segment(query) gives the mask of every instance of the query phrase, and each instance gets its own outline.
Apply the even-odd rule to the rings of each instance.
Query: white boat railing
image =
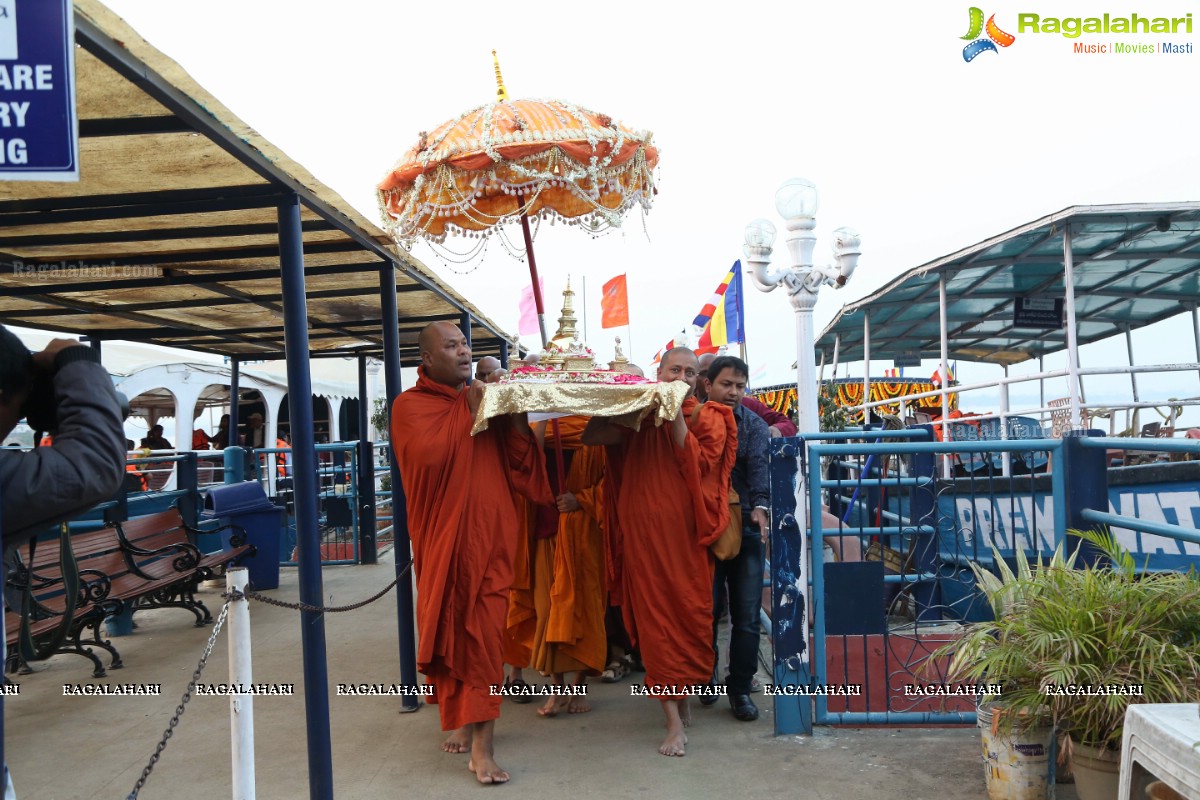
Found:
[[[1200,396],[1174,397],[1158,400],[1143,400],[1090,402],[1081,398],[1079,402],[1080,419],[1070,419],[1070,407],[1046,404],[1013,407],[1011,403],[1012,387],[1023,384],[1067,377],[1070,371],[1065,368],[962,384],[954,384],[942,388],[859,404],[847,409],[864,413],[866,419],[868,411],[899,405],[901,419],[907,415],[908,404],[920,399],[957,395],[959,409],[969,407],[973,397],[978,398],[981,393],[998,391],[998,410],[970,414],[970,419],[975,422],[998,418],[1001,438],[1008,439],[1008,419],[1014,417],[1036,417],[1041,423],[1046,436],[1051,436],[1050,428],[1079,429],[1092,426],[1096,419],[1108,419],[1108,435],[1138,436],[1137,412],[1146,409],[1167,409],[1158,413],[1163,417],[1162,428],[1173,433],[1184,409],[1200,407]],[[1181,363],[1135,366],[1091,367],[1078,370],[1080,377],[1191,372],[1200,372],[1200,363]],[[929,421],[944,431],[946,426],[960,420],[936,418]],[[1116,418],[1120,412],[1125,412],[1125,423],[1119,432],[1116,428]],[[994,398],[989,394],[985,404],[993,404]],[[949,458],[944,471],[949,472]],[[1008,466],[1005,458],[1005,475]]]
[[[1064,413],[1068,409],[1049,405],[1012,407],[1009,401],[1011,386],[1067,376],[1068,370],[1058,369],[1025,375],[1002,377],[994,380],[980,381],[967,384],[956,384],[943,388],[855,405],[849,410],[864,411],[900,403],[902,408],[914,400],[958,394],[960,407],[964,406],[964,396],[986,390],[999,390],[1001,412],[974,414],[973,419],[1005,419],[1011,416],[1026,416]],[[1164,418],[1169,427],[1180,417],[1179,408],[1200,406],[1200,396],[1187,397],[1171,397],[1160,400],[1117,402],[1108,401],[1091,403],[1082,398],[1080,403],[1090,417],[1106,417],[1115,412],[1167,407],[1170,411]],[[1187,372],[1200,372],[1200,363],[1082,368],[1077,372],[1082,376],[1095,376]],[[934,424],[945,424],[954,420],[936,420]]]

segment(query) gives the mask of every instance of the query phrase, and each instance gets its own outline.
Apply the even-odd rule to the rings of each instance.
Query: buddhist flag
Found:
[[[604,329],[629,325],[629,317],[626,274],[621,274],[604,283],[601,301],[602,314],[601,319],[601,328]]]
[[[523,288],[519,305],[520,315],[518,326],[518,335],[525,335],[540,334],[540,328],[537,318],[536,306],[532,284]],[[544,281],[539,278],[539,286],[544,296]]]
[[[744,321],[744,294],[742,290],[742,275],[740,259],[726,274],[709,301],[702,309],[693,324],[702,330],[696,350],[697,354],[716,352],[721,345],[745,342]]]
[[[676,337],[670,341],[656,353],[651,362],[653,364],[659,363],[666,352],[677,347],[688,347],[688,339],[685,330]]]

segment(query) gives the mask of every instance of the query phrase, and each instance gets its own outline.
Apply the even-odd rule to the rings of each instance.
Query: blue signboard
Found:
[[[0,180],[78,181],[79,177],[78,130],[75,101],[74,20],[71,0],[0,0]]]
[[[939,514],[943,522],[939,533],[943,553],[948,556],[963,552],[980,554],[983,560],[989,560],[992,545],[1008,558],[1018,545],[1032,558],[1034,553],[1050,554],[1054,550],[1053,499],[1048,493],[1009,495],[997,492],[983,503],[970,496],[945,495],[939,499]],[[1109,512],[1150,522],[1200,530],[1200,488],[1194,480],[1108,486]],[[1111,530],[1118,542],[1132,554],[1137,564],[1151,570],[1184,570],[1200,566],[1200,544],[1113,526]]]

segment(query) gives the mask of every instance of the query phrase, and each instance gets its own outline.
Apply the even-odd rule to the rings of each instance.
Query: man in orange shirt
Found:
[[[635,433],[604,418],[593,418],[583,436],[583,443],[610,445],[609,469],[618,478],[610,484],[616,493],[615,514],[621,537],[622,611],[628,630],[645,663],[647,693],[662,701],[668,734],[658,749],[665,756],[684,756],[687,739],[684,729],[691,722],[686,693],[709,683],[712,670],[712,587],[714,568],[709,548],[729,523],[728,498],[729,477],[736,454],[736,427],[729,407],[708,403],[692,418],[699,367],[695,354],[687,348],[675,348],[664,354],[657,374],[660,381],[684,380],[691,387],[682,409],[672,422],[656,428],[648,423]]]
[[[405,492],[417,583],[418,666],[433,686],[443,730],[454,732],[442,747],[449,752],[471,752],[469,767],[481,783],[504,783],[510,776],[494,760],[493,738],[501,697],[490,692],[502,679],[502,639],[518,529],[512,494],[516,490],[538,503],[554,504],[545,476],[544,459],[524,415],[492,419],[489,429],[472,438],[470,430],[485,387],[482,382],[471,383],[471,350],[460,330],[448,322],[426,325],[418,339],[421,356],[417,385],[398,396],[392,409],[391,440]]]

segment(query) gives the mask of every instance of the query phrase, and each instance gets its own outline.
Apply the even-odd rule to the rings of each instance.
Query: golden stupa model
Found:
[[[557,331],[548,343],[538,363],[527,367],[518,367],[488,386],[476,413],[472,435],[487,429],[490,418],[506,414],[523,413],[543,415],[543,419],[566,414],[620,417],[620,423],[636,429],[645,421],[656,426],[675,418],[689,390],[688,385],[682,381],[659,383],[625,372],[628,362],[617,338],[614,357],[607,368],[597,367],[595,355],[580,339],[574,307],[574,293],[568,280]]]
[[[577,320],[573,306],[575,294],[571,288],[569,279],[563,293],[564,301],[556,332],[548,344],[540,364],[569,372],[583,372],[596,371],[595,354],[581,341],[577,327]]]

